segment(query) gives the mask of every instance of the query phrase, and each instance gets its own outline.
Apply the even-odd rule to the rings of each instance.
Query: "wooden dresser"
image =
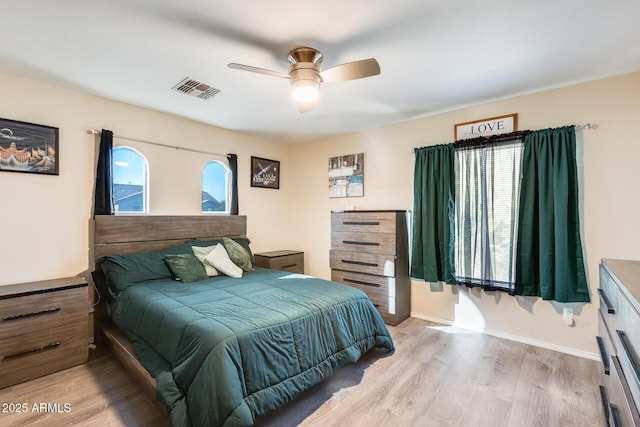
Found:
[[[88,355],[88,283],[80,277],[67,278],[0,286],[0,388],[2,388],[42,376],[86,362]]]
[[[330,262],[331,280],[361,289],[367,294],[380,313],[386,323],[396,326],[410,315],[410,287],[408,253],[407,211],[342,211],[331,213],[331,241]]]
[[[292,272],[293,273],[297,273],[304,274],[304,252],[288,250],[259,253],[254,254],[255,261],[255,265],[259,267]]]
[[[601,392],[605,425],[612,426],[640,426],[640,416],[638,409],[640,402],[640,359],[638,355],[640,351],[640,261],[632,261],[603,259],[600,265],[600,286],[598,290],[600,302],[598,333],[597,339],[602,361]]]

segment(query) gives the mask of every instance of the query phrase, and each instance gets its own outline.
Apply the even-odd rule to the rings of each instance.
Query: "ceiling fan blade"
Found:
[[[257,67],[241,64],[233,63],[229,63],[228,66],[229,68],[247,71],[262,74],[278,77],[289,79],[291,78],[288,74],[279,72]]]
[[[324,82],[334,82],[358,79],[372,76],[380,74],[380,67],[377,61],[373,58],[361,60],[337,65],[321,72],[320,74]]]

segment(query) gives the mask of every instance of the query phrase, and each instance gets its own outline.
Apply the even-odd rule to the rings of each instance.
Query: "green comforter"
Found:
[[[168,406],[172,426],[250,426],[256,418],[288,402],[345,364],[356,362],[363,353],[375,347],[393,350],[393,344],[387,329],[373,305],[363,292],[340,284],[307,276],[257,268],[240,279],[218,277],[187,284],[168,279],[146,281],[125,289],[111,305],[113,320],[131,340],[143,364],[156,379],[158,398]]]

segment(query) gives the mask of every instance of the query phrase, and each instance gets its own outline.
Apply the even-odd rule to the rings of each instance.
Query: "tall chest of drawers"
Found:
[[[331,247],[330,256],[331,280],[361,289],[367,294],[380,313],[385,322],[391,325],[397,325],[410,315],[410,285],[408,261],[408,211],[342,211],[331,213]]]
[[[640,426],[640,414],[638,410],[640,403],[640,359],[638,355],[640,351],[640,261],[634,261],[603,259],[600,265],[600,286],[598,290],[600,302],[598,332],[597,339],[602,361],[601,394],[605,424],[612,427],[625,426]]]
[[[0,286],[0,388],[2,388],[42,376],[86,362],[88,355],[88,283],[80,277],[58,279],[4,286]]]

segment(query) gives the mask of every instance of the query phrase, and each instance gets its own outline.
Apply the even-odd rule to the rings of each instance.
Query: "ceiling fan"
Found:
[[[372,58],[345,63],[321,71],[320,66],[324,57],[318,50],[308,47],[299,47],[290,51],[287,58],[290,65],[289,74],[252,66],[234,63],[229,63],[228,68],[243,70],[278,77],[290,79],[293,97],[298,101],[298,108],[301,113],[313,110],[319,94],[319,87],[322,82],[335,82],[359,79],[380,74],[380,68],[376,59]]]

